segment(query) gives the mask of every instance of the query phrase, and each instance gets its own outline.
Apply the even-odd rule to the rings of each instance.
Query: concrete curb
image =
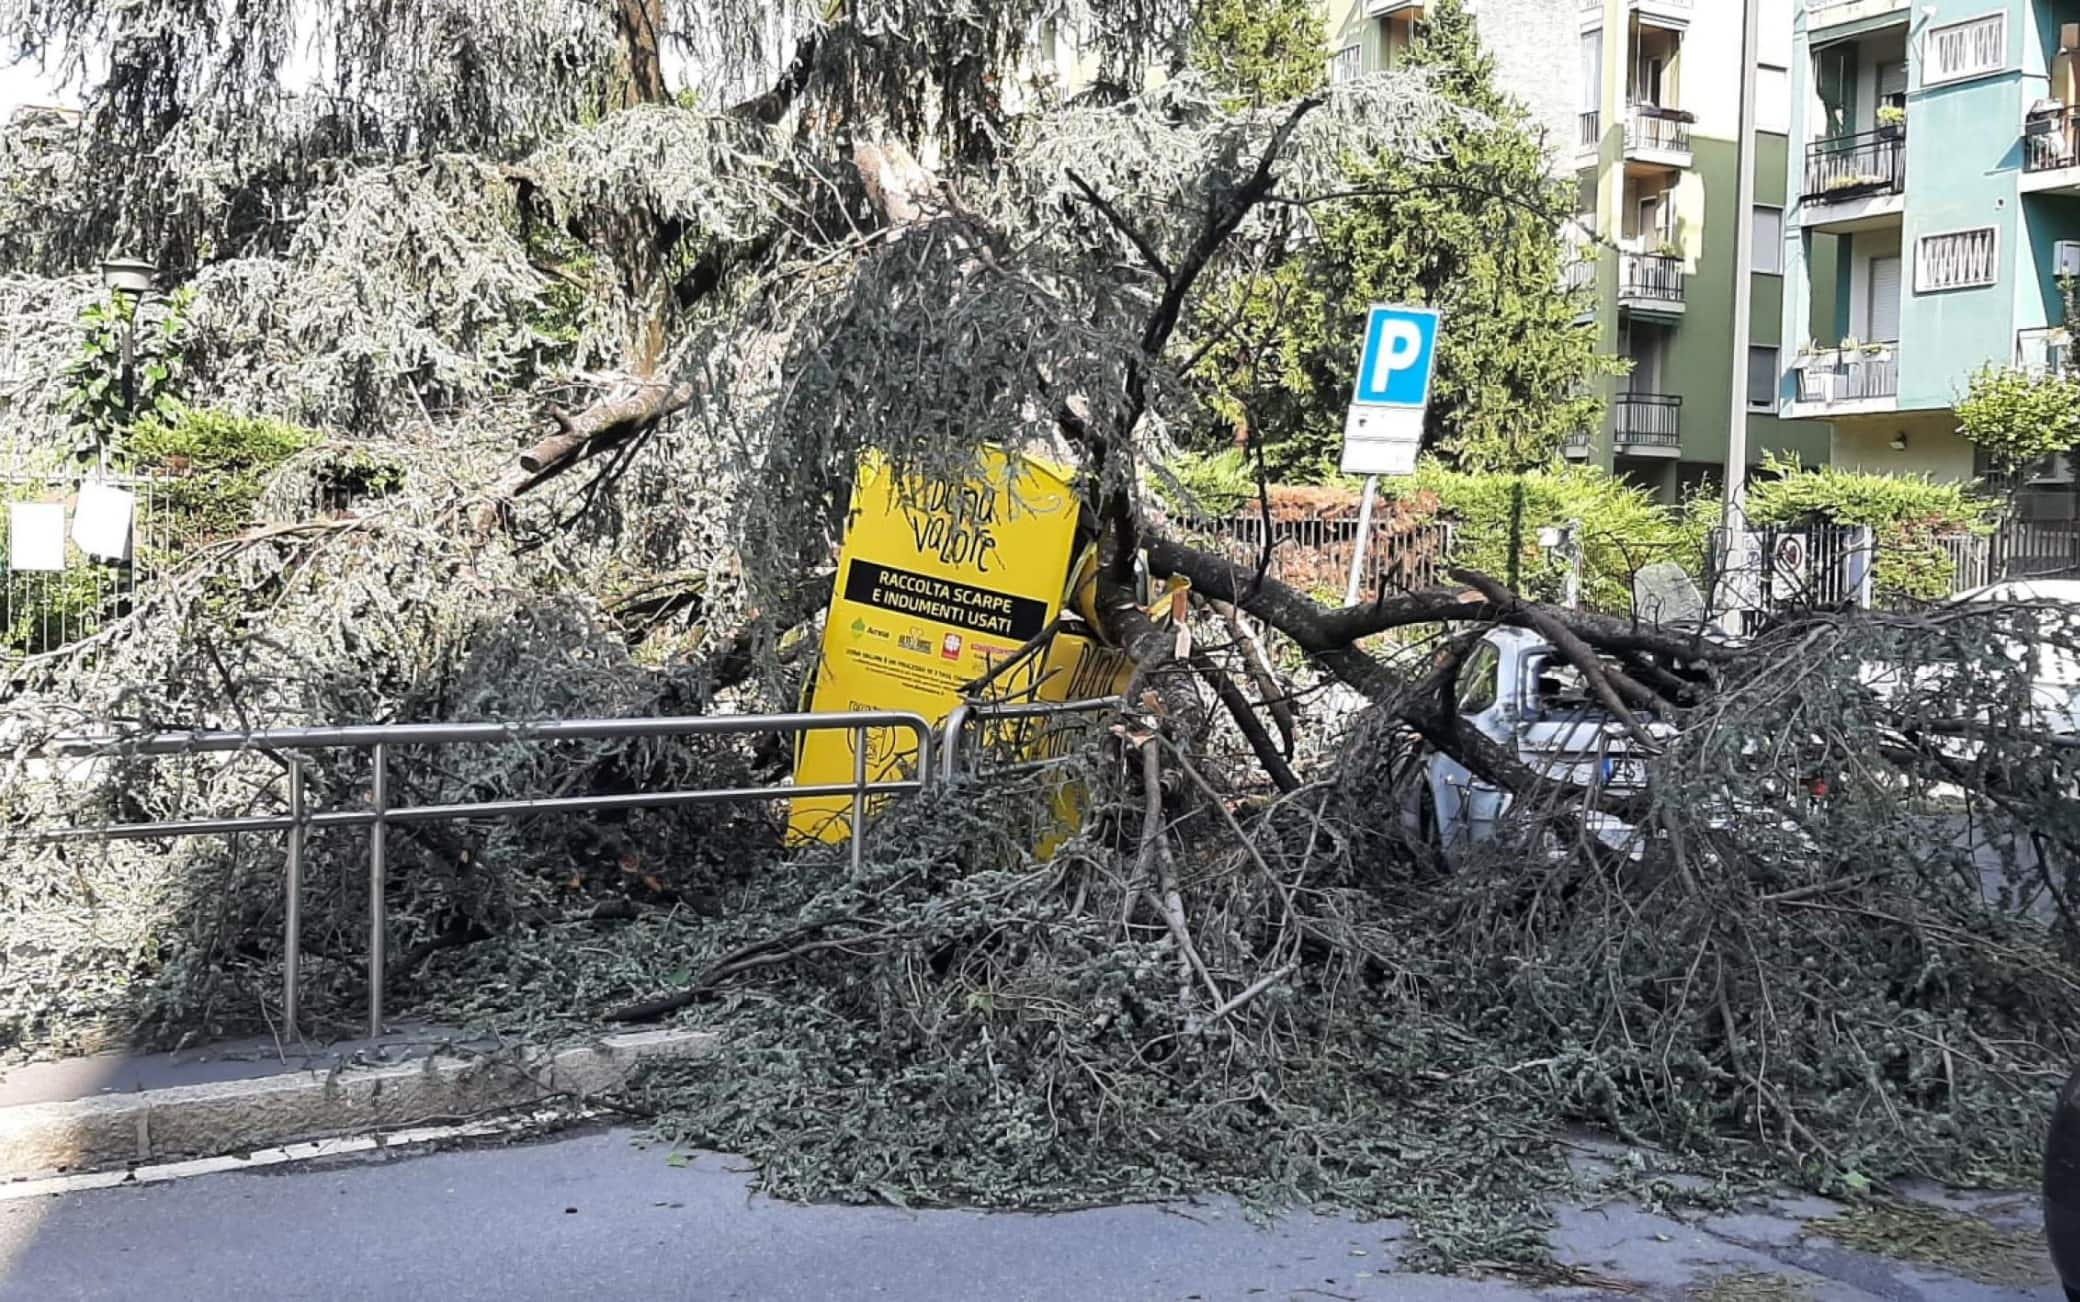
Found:
[[[337,1072],[295,1071],[265,1077],[0,1108],[0,1179],[11,1180],[237,1153],[296,1142],[468,1118],[527,1106],[558,1095],[597,1096],[624,1085],[642,1062],[698,1058],[713,1052],[719,1037],[704,1031],[662,1030],[615,1035],[558,1050],[530,1049],[492,1059],[438,1056],[395,1066]]]

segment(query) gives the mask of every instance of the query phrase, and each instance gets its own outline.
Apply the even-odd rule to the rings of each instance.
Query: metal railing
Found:
[[[1732,531],[1717,529],[1712,532],[1710,588],[1728,608],[1756,615],[1792,609],[1869,608],[1873,603],[1877,541],[1870,527],[1825,524]]]
[[[1268,530],[1271,558],[1268,576],[1304,591],[1341,593],[1347,583],[1359,523],[1353,515],[1339,514],[1272,518]],[[1422,589],[1444,580],[1456,536],[1450,523],[1432,521],[1413,525],[1375,518],[1359,574],[1363,591]],[[1237,514],[1217,517],[1179,517],[1172,521],[1180,533],[1206,543],[1239,566],[1253,572],[1262,558],[1268,531],[1262,513],[1246,509]]]
[[[1597,148],[1601,142],[1602,131],[1600,110],[1589,110],[1579,114],[1579,146],[1584,149]]]
[[[1586,457],[1592,449],[1592,437],[1587,431],[1574,431],[1563,436],[1562,451],[1564,456],[1573,457]]]
[[[2068,578],[2080,575],[2080,521],[2033,521],[2008,517],[1989,535],[1946,534],[1934,540],[1946,553],[1952,565],[1951,593],[1964,593],[1993,583],[2036,578]]]
[[[484,723],[438,723],[154,733],[131,736],[68,738],[46,749],[53,756],[100,758],[266,751],[350,750],[368,752],[372,771],[368,808],[312,812],[306,808],[302,760],[289,760],[285,812],[273,815],[102,824],[11,834],[5,842],[37,844],[121,840],[178,840],[192,837],[281,832],[285,834],[283,1016],[293,1031],[299,1016],[302,882],[307,836],[335,827],[368,829],[368,1019],[371,1038],[382,1035],[387,921],[387,831],[391,826],[550,814],[674,808],[755,801],[850,796],[851,863],[859,868],[869,799],[923,791],[933,779],[935,731],[925,716],[907,712],[850,712]],[[392,747],[785,734],[841,729],[851,732],[855,771],[850,782],[803,786],[783,785],[411,805],[392,804],[390,755]],[[917,776],[883,780],[868,774],[868,733],[886,728],[908,732],[917,738]]]
[[[1803,197],[1810,201],[1829,201],[1904,191],[1905,183],[1905,149],[1904,126],[1816,140],[1807,145]]]
[[[2071,334],[2065,325],[2021,329],[2017,334],[2015,364],[2018,369],[2038,374],[2055,374],[2064,372],[2071,357]]]
[[[1643,150],[1678,153],[1691,153],[1691,123],[1683,117],[1672,116],[1655,105],[1629,105],[1625,133],[1625,146],[1628,151]]]
[[[1897,345],[1886,341],[1874,352],[1857,349],[1836,349],[1802,358],[1795,362],[1800,402],[1825,405],[1896,397],[1898,390]]]
[[[1621,446],[1680,447],[1680,421],[1683,398],[1679,395],[1624,393],[1614,399],[1614,442]]]
[[[2023,168],[2026,173],[2056,170],[2080,165],[2080,108],[2068,107],[2054,114],[2031,117],[2025,121],[2023,140]]]
[[[61,549],[61,570],[22,570],[11,551],[15,544],[8,521],[0,520],[0,544],[11,550],[0,574],[0,659],[53,652],[91,636],[110,620],[124,614],[138,589],[172,548],[156,499],[161,482],[151,478],[17,473],[0,476],[0,495],[10,513],[16,504],[56,506],[70,514],[70,506],[90,479],[127,491],[134,495],[130,560],[118,564],[85,558],[68,536]]]
[[[1592,251],[1586,251],[1571,249],[1564,255],[1569,259],[1563,267],[1561,281],[1563,292],[1574,293],[1593,288],[1596,282],[1599,264]]]
[[[1672,255],[1626,252],[1621,257],[1621,298],[1675,304],[1683,304],[1685,296],[1685,271],[1682,259]]]
[[[963,703],[949,713],[942,726],[940,749],[943,767],[941,777],[950,782],[962,779],[961,756],[966,745],[966,733],[975,726],[1038,720],[1046,724],[1070,716],[1116,710],[1125,704],[1119,696],[1064,702]],[[1052,762],[1049,757],[1036,757],[1010,766],[1000,772],[1009,773],[1040,767]],[[1011,747],[1023,751],[1034,749],[1035,737],[1022,734],[1011,739]]]

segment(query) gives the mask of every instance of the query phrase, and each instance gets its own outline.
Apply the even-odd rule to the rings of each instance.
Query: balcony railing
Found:
[[[1898,392],[1897,345],[1885,341],[1867,348],[1830,350],[1800,358],[1795,365],[1800,403],[1827,405],[1895,398]]]
[[[1599,147],[1601,140],[1601,117],[1600,110],[1590,110],[1579,114],[1580,134],[1580,148],[1587,149]]]
[[[1626,147],[1628,151],[1646,150],[1688,154],[1691,150],[1691,125],[1687,114],[1653,105],[1631,105],[1626,124]]]
[[[2080,109],[2066,108],[2056,113],[2029,117],[2025,122],[2023,141],[2024,172],[2038,172],[2061,169],[2080,165]]]
[[[1622,393],[1614,401],[1614,443],[1621,447],[1649,447],[1675,449],[1680,447],[1680,419],[1683,400],[1681,396],[1643,393]]]
[[[1562,447],[1563,455],[1573,458],[1586,457],[1591,449],[1591,435],[1586,431],[1573,431],[1564,436]]]
[[[1564,291],[1572,293],[1593,287],[1597,279],[1598,262],[1592,251],[1585,253],[1569,250],[1565,256],[1569,259],[1562,268],[1562,287]]]
[[[1903,126],[1812,141],[1807,148],[1804,193],[1806,200],[1828,201],[1873,195],[1902,193],[1905,185],[1905,130]]]
[[[1682,259],[1670,255],[1627,252],[1621,256],[1620,298],[1680,305],[1685,301],[1685,271]]]
[[[2071,334],[2065,325],[2018,330],[2015,363],[2018,369],[2037,374],[2062,374],[2073,359]]]

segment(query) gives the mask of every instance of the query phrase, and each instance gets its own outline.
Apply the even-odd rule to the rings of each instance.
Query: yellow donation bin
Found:
[[[959,703],[959,691],[1044,631],[1059,613],[1079,516],[1079,501],[1065,471],[988,448],[973,479],[964,484],[899,483],[880,458],[864,458],[855,479],[849,521],[808,708],[813,712],[912,711],[939,722]],[[854,778],[854,732],[833,730],[807,733],[797,749],[794,782],[802,786],[843,785]],[[790,838],[841,841],[850,834],[851,801],[843,797],[807,797],[792,802]],[[917,754],[908,732],[878,728],[867,733],[867,770],[871,780],[900,780],[917,772]]]

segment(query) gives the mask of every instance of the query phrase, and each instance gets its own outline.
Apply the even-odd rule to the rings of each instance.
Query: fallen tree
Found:
[[[178,72],[194,31],[117,14],[120,60],[72,143],[153,160],[157,184],[81,185],[8,230],[8,412],[33,448],[59,443],[69,308],[92,296],[78,259],[123,228],[193,293],[184,401],[307,422],[317,437],[273,474],[250,526],[175,567],[90,642],[24,665],[6,706],[9,825],[282,807],[281,756],[52,774],[39,744],[82,723],[141,728],[662,713],[793,704],[861,454],[922,485],[964,483],[990,443],[1071,466],[1099,549],[1097,624],[1139,664],[1127,707],[1061,761],[884,809],[856,877],[826,852],[786,853],[763,813],[442,828],[411,838],[393,868],[395,987],[420,1013],[527,1034],[672,1015],[726,1028],[725,1056],[650,1083],[664,1132],[753,1154],[773,1187],[811,1196],[1053,1205],[1214,1189],[1413,1213],[1437,1262],[1535,1254],[1538,1195],[1564,1177],[1558,1135],[1586,1120],[1725,1177],[1764,1169],[1832,1190],[1912,1175],[2010,1177],[2031,1162],[2042,1098],[2070,1056],[2074,748],[2033,714],[2024,646],[2071,645],[2071,630],[2032,608],[1789,618],[1745,643],[1532,601],[1481,572],[1331,610],[1237,561],[1162,535],[1143,491],[1176,425],[1201,414],[1180,322],[1277,212],[1336,201],[1354,142],[1423,156],[1466,120],[1413,77],[1370,78],[1274,106],[1233,108],[1189,76],[1142,94],[1012,104],[1031,5],[820,6],[777,71],[748,3],[669,15],[722,60],[695,110],[661,102],[666,79],[619,9],[570,1],[485,25],[454,4],[338,10],[355,95],[281,99],[257,41],[198,73]],[[129,1036],[168,1041],[266,1026],[281,958],[276,846],[8,850],[0,1024],[21,1053]],[[1499,627],[1535,633],[1649,768],[1644,787],[1577,782],[1466,720],[1460,687],[1483,637]],[[748,779],[781,770],[775,749],[627,744],[413,757],[410,796],[430,802]],[[326,1022],[354,1017],[367,938],[359,846],[325,837],[310,870],[311,1005]],[[1421,824],[1416,772],[1438,753],[1512,798],[1494,839],[1447,870]],[[1142,4],[1083,8],[1121,83],[1139,85],[1172,31]],[[57,4],[8,18],[91,44],[99,7]],[[1200,616],[1151,616],[1139,569],[1189,582]],[[318,798],[351,804],[368,780],[351,760],[313,770]],[[45,176],[51,122],[0,165]],[[1495,193],[1531,221],[1560,221],[1538,195]]]

